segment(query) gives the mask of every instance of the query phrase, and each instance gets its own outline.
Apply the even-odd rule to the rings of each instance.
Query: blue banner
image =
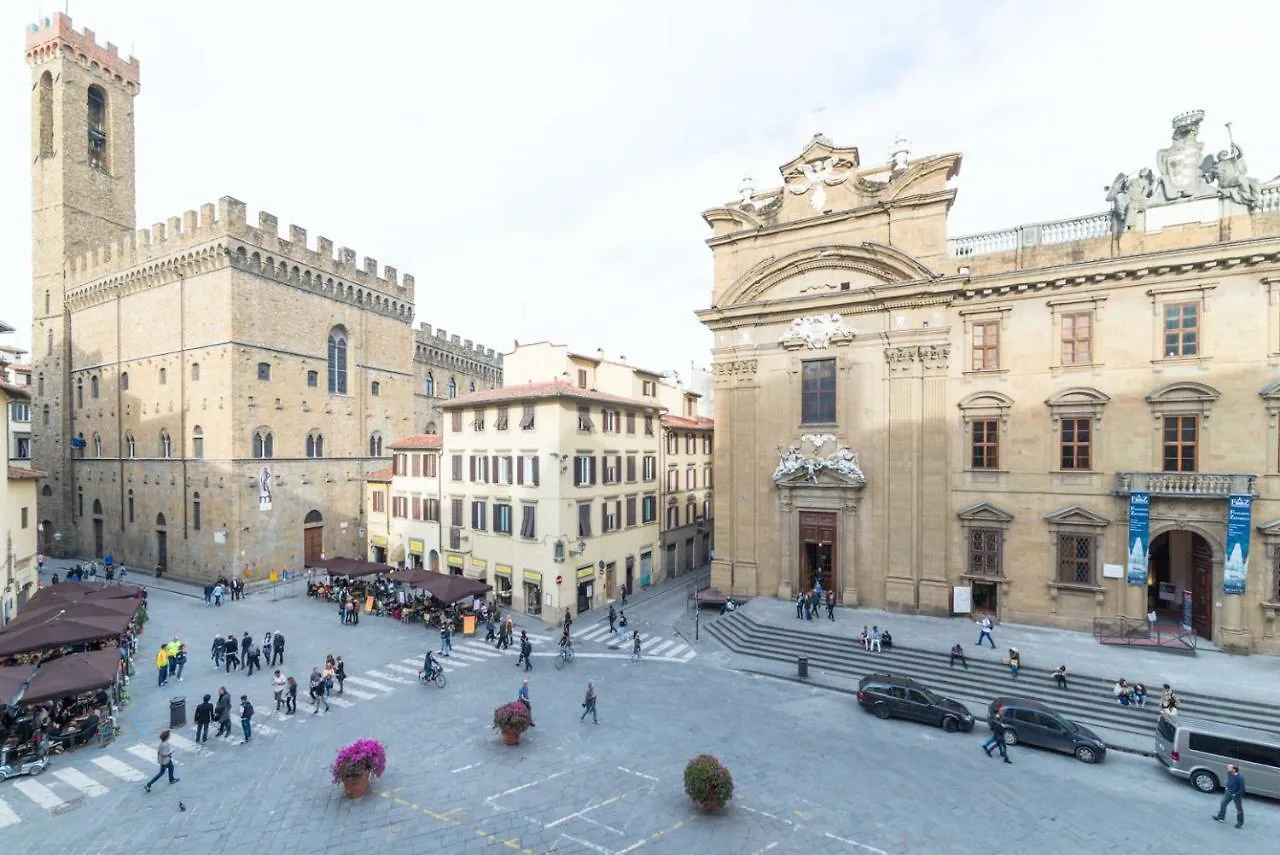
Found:
[[[1223,591],[1227,594],[1244,594],[1245,590],[1250,540],[1252,495],[1231,495],[1229,499],[1226,532],[1226,555],[1223,574]]]
[[[1146,492],[1130,492],[1127,571],[1126,576],[1128,585],[1139,586],[1146,586],[1148,577],[1149,519],[1150,503],[1150,494]]]

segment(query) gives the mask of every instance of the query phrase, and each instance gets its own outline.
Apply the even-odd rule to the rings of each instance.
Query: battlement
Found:
[[[495,349],[469,340],[463,340],[457,335],[451,335],[444,329],[433,330],[432,325],[420,321],[419,328],[415,333],[415,341],[419,348],[433,347],[455,355],[464,356],[497,368],[502,366],[502,353],[496,353]]]
[[[367,257],[357,266],[357,251],[342,246],[335,257],[332,240],[317,236],[315,250],[309,248],[306,228],[291,224],[287,240],[280,237],[278,217],[266,211],[259,212],[257,227],[249,224],[246,204],[231,197],[223,197],[216,203],[206,203],[198,209],[122,236],[114,242],[71,260],[66,266],[67,298],[77,297],[76,289],[89,285],[99,286],[102,281],[160,259],[177,259],[187,250],[212,241],[222,240],[232,263],[293,284],[342,295],[361,305],[372,304],[385,311],[411,317],[415,288],[415,278],[386,265],[379,277],[377,260]]]
[[[109,42],[104,46],[97,44],[94,32],[87,28],[80,32],[75,29],[71,18],[61,12],[34,24],[27,29],[25,54],[29,64],[34,65],[49,61],[63,55],[75,59],[87,68],[102,73],[131,92],[136,93],[140,87],[140,62],[136,57],[122,58],[116,45]]]

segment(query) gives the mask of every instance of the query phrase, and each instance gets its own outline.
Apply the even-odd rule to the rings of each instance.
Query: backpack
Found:
[[[242,711],[242,718],[247,720],[251,719],[254,713],[254,709],[251,702],[246,701],[243,706]]]

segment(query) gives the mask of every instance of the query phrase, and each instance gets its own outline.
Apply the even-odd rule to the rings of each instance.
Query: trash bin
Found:
[[[808,678],[808,661],[807,657],[799,657],[797,661],[798,663],[798,676],[801,678]]]
[[[186,702],[184,697],[174,697],[170,703],[170,728],[183,727],[186,725]]]

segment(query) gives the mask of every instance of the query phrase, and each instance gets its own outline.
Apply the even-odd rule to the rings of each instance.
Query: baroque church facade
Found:
[[[780,170],[781,186],[759,193],[747,182],[741,198],[705,212],[715,264],[710,306],[698,315],[714,334],[716,466],[714,586],[739,594],[789,598],[820,583],[847,603],[929,615],[978,615],[1085,630],[1143,619],[1152,608],[1175,641],[1199,635],[1229,649],[1280,652],[1280,427],[1280,185],[1257,182],[1234,143],[1217,157],[1205,155],[1199,111],[1174,118],[1172,141],[1157,153],[1152,169],[1117,177],[1108,194],[1110,212],[962,237],[946,233],[961,155],[913,157],[902,143],[886,162],[863,166],[857,148],[837,146],[820,135]]]
[[[134,113],[141,67],[58,13],[27,30],[26,57],[32,73],[33,330],[33,465],[44,474],[39,486],[39,533],[44,554],[104,556],[195,580],[235,573],[257,578],[329,555],[359,555],[365,550],[361,476],[389,460],[394,439],[423,430],[444,393],[434,384],[501,386],[501,359],[482,345],[414,328],[415,278],[344,247],[292,224],[283,235],[275,216],[262,211],[251,224],[245,204],[229,196],[147,228],[136,228]]]

